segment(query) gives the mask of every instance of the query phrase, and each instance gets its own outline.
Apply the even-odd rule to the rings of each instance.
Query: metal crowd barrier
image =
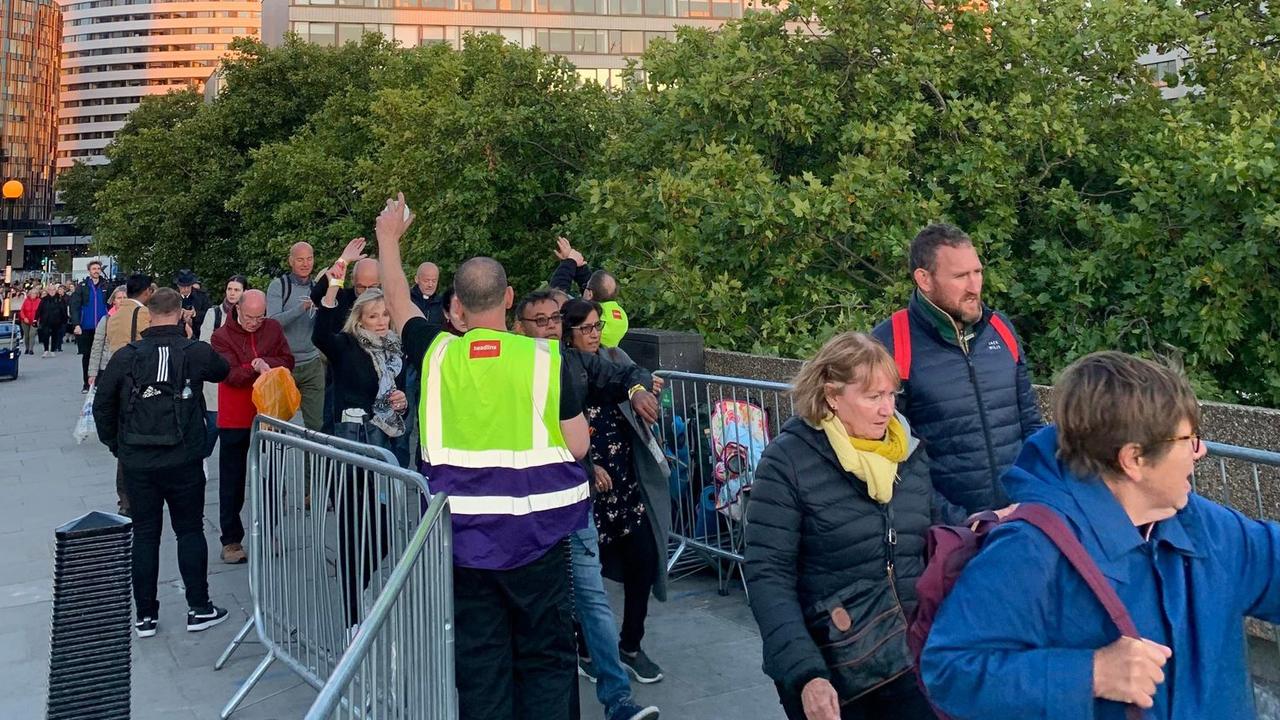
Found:
[[[330,718],[437,718],[448,720],[457,717],[454,666],[450,516],[445,495],[436,495],[400,562],[395,567],[346,654],[341,659],[306,715],[306,720],[324,720]]]
[[[220,713],[224,720],[233,713],[276,660],[318,690],[323,688],[354,638],[359,638],[358,626],[387,587],[391,570],[405,558],[422,524],[427,488],[422,476],[397,466],[388,451],[308,431],[285,422],[258,416],[252,432],[247,477],[251,516],[248,544],[253,616],[214,666],[220,669],[253,628],[267,653]],[[451,583],[417,592],[440,593],[451,599]],[[449,615],[438,619],[451,623]]]
[[[672,521],[668,568],[674,580],[707,567],[716,570],[721,594],[726,594],[735,574],[746,590],[742,573],[745,513],[758,460],[766,445],[778,434],[783,423],[793,414],[789,384],[728,377],[668,371],[656,373],[668,382],[663,391],[659,439],[672,470],[669,482],[672,504]]]

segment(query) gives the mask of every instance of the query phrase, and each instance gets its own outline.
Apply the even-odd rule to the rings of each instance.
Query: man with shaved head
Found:
[[[444,309],[438,289],[440,272],[438,266],[430,262],[424,262],[419,266],[415,275],[415,282],[410,292],[412,300],[430,324],[443,325],[444,319]]]
[[[412,301],[400,259],[400,240],[414,219],[401,196],[387,203],[376,224],[386,303],[394,326],[400,331],[409,365],[420,367],[422,396],[419,406],[419,434],[423,473],[432,492],[448,492],[453,535],[456,682],[460,719],[503,718],[568,719],[576,675],[569,589],[568,536],[587,525],[590,501],[586,475],[576,460],[586,456],[590,443],[580,397],[561,390],[564,370],[558,342],[508,333],[505,319],[514,297],[502,265],[490,258],[471,258],[454,275],[450,315],[458,316],[468,332],[460,338],[431,325]]]
[[[318,431],[322,429],[326,385],[325,366],[319,352],[312,342],[312,333],[315,321],[315,304],[311,297],[312,277],[315,261],[313,248],[307,242],[298,242],[291,247],[288,259],[290,270],[271,281],[266,292],[268,317],[277,321],[282,327],[294,359],[293,377],[302,398],[301,409],[304,425],[311,430]]]
[[[242,545],[245,532],[240,517],[244,502],[247,465],[252,421],[256,414],[252,393],[254,381],[273,367],[295,368],[295,361],[281,323],[267,316],[268,298],[262,291],[248,289],[223,325],[211,336],[211,345],[227,362],[230,368],[227,378],[219,384],[217,422],[221,447],[219,458],[220,482],[219,494],[222,560],[230,565],[247,561]]]

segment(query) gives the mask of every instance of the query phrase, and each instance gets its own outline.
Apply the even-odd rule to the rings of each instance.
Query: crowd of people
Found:
[[[915,291],[905,307],[871,331],[840,333],[806,362],[793,384],[794,415],[762,453],[746,507],[745,576],[763,643],[764,666],[790,719],[935,718],[1120,717],[1129,703],[1164,718],[1219,717],[1211,702],[1245,718],[1249,701],[1239,620],[1246,615],[1279,619],[1278,529],[1191,496],[1187,476],[1202,451],[1197,403],[1184,376],[1161,365],[1114,352],[1079,359],[1060,378],[1052,427],[1043,424],[1023,345],[1009,318],[983,303],[983,265],[971,238],[953,225],[926,226],[910,244]],[[479,256],[459,265],[443,290],[440,267],[427,261],[406,276],[399,246],[414,218],[402,195],[389,200],[375,222],[377,259],[358,237],[321,270],[308,243],[291,246],[286,271],[257,290],[240,274],[228,279],[215,305],[187,272],[168,290],[137,274],[110,294],[95,275],[74,289],[68,316],[81,347],[100,437],[117,457],[120,509],[135,518],[134,587],[139,637],[157,632],[156,574],[162,506],[170,510],[188,602],[187,630],[210,628],[227,617],[208,597],[205,539],[200,527],[207,460],[218,447],[221,560],[245,563],[243,515],[255,379],[279,367],[291,372],[306,428],[383,448],[451,498],[456,678],[461,718],[578,717],[577,674],[592,680],[606,720],[657,718],[659,709],[636,703],[631,684],[663,681],[664,670],[642,647],[650,600],[666,600],[667,538],[671,528],[670,468],[655,433],[663,382],[620,350],[629,322],[617,276],[588,265],[579,248],[560,238],[549,283],[518,298],[500,262]],[[906,645],[931,526],[966,524],[975,512],[1007,517],[1021,502],[1045,505],[1064,517],[1127,606],[1143,638],[1123,638],[1071,564],[1034,528],[1014,520],[998,525],[938,616],[918,663]],[[359,578],[341,562],[350,631],[359,632]],[[621,624],[605,593],[604,577],[622,584]]]

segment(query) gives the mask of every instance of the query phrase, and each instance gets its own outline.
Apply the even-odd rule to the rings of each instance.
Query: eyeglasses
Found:
[[[599,321],[593,324],[584,324],[572,327],[572,329],[584,335],[588,335],[593,333],[600,333],[603,329],[605,324],[603,321]]]
[[[562,324],[562,318],[558,315],[552,315],[550,316],[520,317],[521,321],[527,323],[531,323],[540,328],[545,328],[551,326]]]
[[[1178,442],[1186,440],[1190,440],[1193,453],[1196,453],[1200,451],[1202,444],[1202,437],[1198,434],[1191,434],[1168,438],[1161,441],[1162,442]]]
[[[266,314],[258,315],[255,316],[242,313],[239,315],[240,321],[255,322],[261,321],[266,318]]]
[[[353,287],[357,295],[362,294],[366,291],[372,289],[380,289],[380,283],[375,283],[367,285],[358,284],[354,284]]]

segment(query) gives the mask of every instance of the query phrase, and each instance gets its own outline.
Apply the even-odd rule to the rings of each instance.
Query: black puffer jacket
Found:
[[[999,478],[1013,465],[1025,439],[1043,426],[1030,379],[1024,350],[1015,334],[1014,342],[1019,344],[1017,358],[992,324],[993,310],[984,307],[984,315],[973,328],[973,338],[963,345],[944,339],[932,320],[928,309],[917,291],[908,307],[912,359],[910,378],[904,382],[897,409],[913,423],[915,433],[930,446],[935,487],[952,503],[963,507],[970,513],[1007,506],[1010,501]],[[895,348],[891,321],[884,321],[872,333],[893,353]],[[1000,315],[1005,326],[1014,333],[1011,321]]]
[[[764,643],[764,671],[789,693],[798,693],[811,678],[833,676],[815,637],[829,632],[829,611],[837,603],[844,603],[854,624],[843,636],[852,637],[860,632],[859,617],[875,608],[897,608],[895,589],[903,612],[871,628],[871,636],[882,630],[893,636],[884,646],[897,675],[909,660],[902,628],[915,600],[915,583],[924,570],[925,535],[931,523],[932,490],[928,457],[918,442],[906,461],[899,465],[899,478],[889,505],[873,501],[863,480],[843,470],[824,432],[797,417],[787,421],[778,437],[765,449],[756,474],[747,511],[745,571],[753,611]],[[897,541],[892,547],[896,584],[890,585],[887,567],[888,527],[892,527]],[[867,647],[879,646],[879,637]]]

